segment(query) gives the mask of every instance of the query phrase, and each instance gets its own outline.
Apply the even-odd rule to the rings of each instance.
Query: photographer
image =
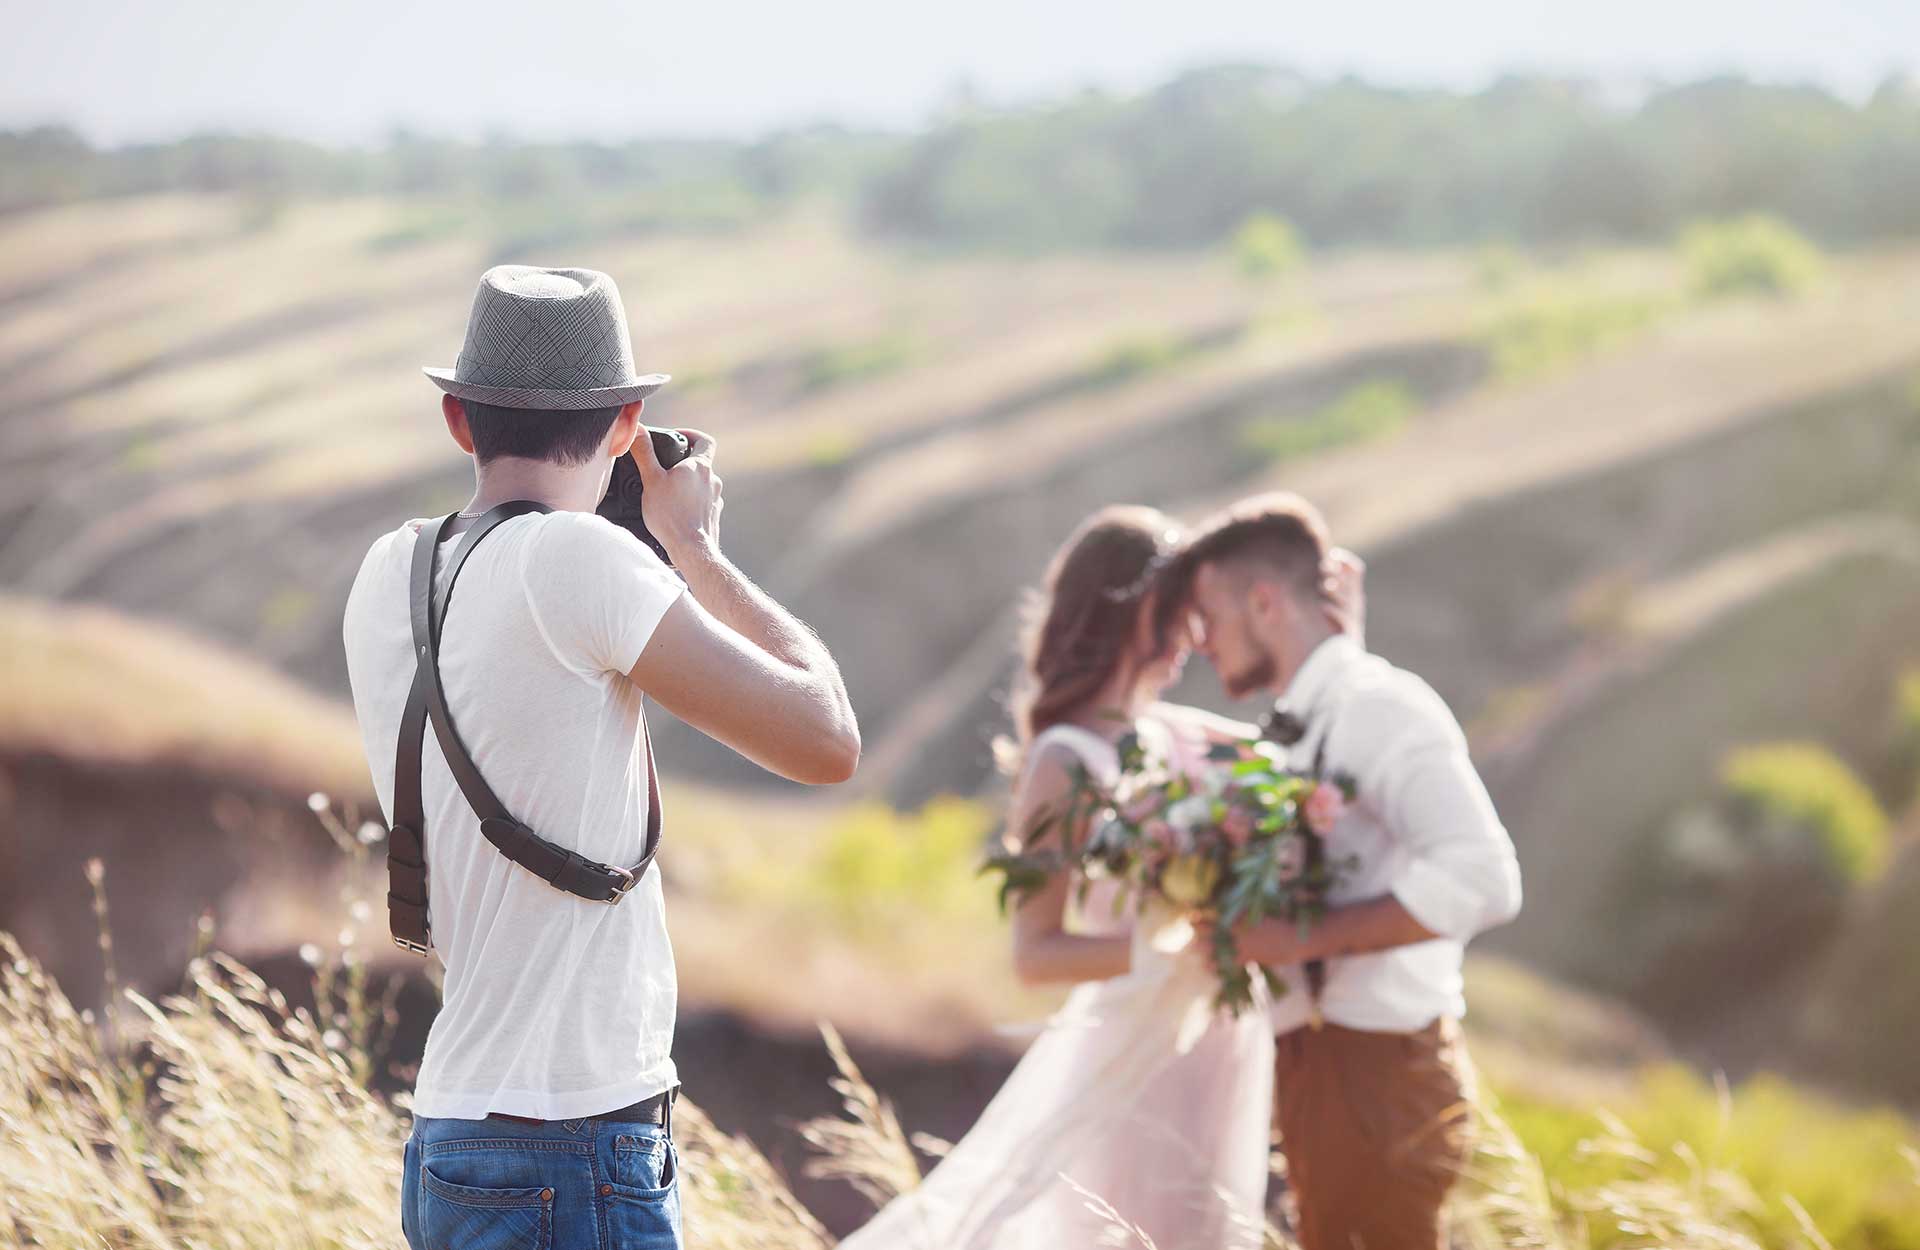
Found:
[[[611,278],[591,270],[499,266],[483,275],[456,368],[431,370],[451,438],[475,460],[476,488],[469,506],[450,518],[411,521],[373,543],[348,598],[343,631],[355,708],[381,805],[390,819],[391,923],[403,948],[437,952],[445,969],[445,1001],[428,1037],[414,1096],[415,1127],[406,1147],[402,1224],[409,1245],[530,1243],[544,1231],[555,1250],[602,1244],[679,1246],[678,1158],[671,1138],[676,978],[652,848],[659,843],[661,802],[643,715],[644,696],[774,773],[813,785],[847,780],[859,757],[859,733],[837,668],[821,641],[732,566],[720,549],[721,486],[710,436],[646,431],[642,401],[668,377],[635,373],[623,307]],[[630,455],[641,487],[639,516],[607,520],[617,460]]]

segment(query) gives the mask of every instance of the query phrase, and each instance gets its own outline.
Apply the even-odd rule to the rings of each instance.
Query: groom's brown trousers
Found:
[[[1368,1033],[1328,1024],[1318,1030],[1304,1027],[1279,1038],[1275,1090],[1282,1149],[1298,1214],[1296,1228],[1302,1250],[1445,1250],[1442,1209],[1446,1194],[1465,1166],[1470,1148],[1471,1071],[1455,1022],[1444,1018],[1416,1033]]]

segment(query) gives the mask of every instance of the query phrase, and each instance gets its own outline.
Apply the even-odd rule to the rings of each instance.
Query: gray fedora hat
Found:
[[[611,407],[646,397],[669,381],[670,374],[636,374],[624,308],[612,277],[592,269],[500,265],[487,270],[479,281],[463,345],[453,369],[426,367],[422,370],[440,388],[458,397],[501,407],[567,410]]]

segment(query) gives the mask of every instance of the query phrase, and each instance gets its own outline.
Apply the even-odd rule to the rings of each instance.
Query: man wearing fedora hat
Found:
[[[838,668],[820,640],[730,564],[718,543],[722,496],[711,437],[691,430],[688,458],[664,468],[639,423],[644,399],[669,378],[635,371],[624,309],[611,277],[593,270],[498,266],[482,276],[456,366],[425,371],[440,388],[448,433],[475,462],[476,488],[467,509],[446,518],[411,520],[373,542],[350,594],[342,626],[355,708],[390,835],[390,917],[400,946],[440,954],[446,986],[415,1085],[413,1131],[406,1146],[401,1221],[409,1246],[679,1247],[678,1156],[671,1139],[676,981],[658,872],[649,871],[660,828],[660,798],[642,709],[645,697],[771,771],[803,783],[832,784],[853,774],[861,744]],[[645,523],[672,566],[630,532],[594,514],[618,457],[631,454],[640,472]]]

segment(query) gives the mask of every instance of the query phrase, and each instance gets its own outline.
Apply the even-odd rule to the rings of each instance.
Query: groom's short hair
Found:
[[[1170,617],[1184,611],[1191,601],[1193,579],[1205,565],[1235,566],[1272,575],[1300,596],[1309,597],[1319,594],[1322,570],[1331,544],[1326,524],[1318,509],[1304,498],[1290,492],[1277,492],[1243,499],[1202,525],[1170,564],[1160,601]]]

